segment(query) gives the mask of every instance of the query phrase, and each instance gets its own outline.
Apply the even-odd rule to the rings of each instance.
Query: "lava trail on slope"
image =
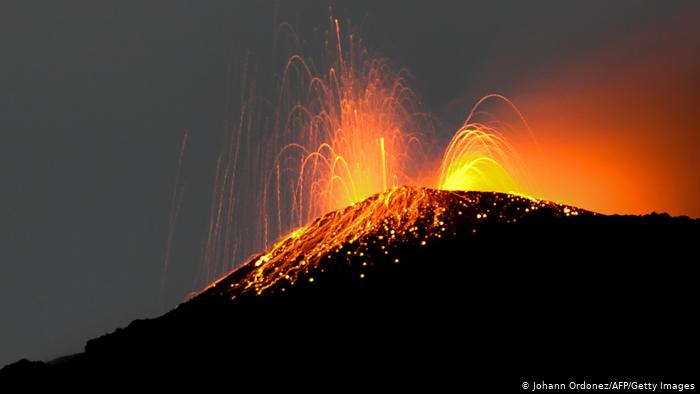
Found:
[[[420,254],[422,249],[434,254],[428,244],[437,243],[437,247],[458,238],[465,242],[464,257],[468,258],[472,245],[479,247],[476,241],[483,231],[498,225],[507,225],[525,221],[572,217],[594,214],[574,207],[503,193],[449,191],[403,186],[378,194],[345,208],[322,216],[306,227],[298,229],[277,243],[267,252],[258,256],[207,288],[198,298],[219,298],[223,301],[235,301],[238,297],[281,296],[300,287],[305,289],[323,285],[328,275],[332,275],[334,287],[341,281],[351,287],[371,280],[375,273],[382,273],[402,263],[401,257],[408,251]],[[431,271],[436,267],[426,261],[423,269]],[[448,269],[451,261],[447,260],[439,264]]]

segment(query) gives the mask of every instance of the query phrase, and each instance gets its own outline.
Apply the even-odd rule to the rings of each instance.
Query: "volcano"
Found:
[[[134,321],[127,327],[88,342],[83,353],[46,363],[22,361],[2,369],[0,377],[41,376],[80,378],[86,376],[120,377],[147,373],[155,368],[195,375],[197,371],[213,376],[300,385],[318,381],[319,376],[338,382],[428,382],[433,386],[467,383],[467,377],[477,375],[482,386],[490,375],[498,381],[512,380],[516,391],[518,383],[556,370],[565,373],[600,370],[622,373],[662,365],[676,374],[693,368],[678,357],[696,343],[692,317],[700,220],[657,214],[641,216],[601,215],[575,207],[511,194],[438,190],[413,187],[398,187],[322,216],[304,228],[300,228],[160,318]]]

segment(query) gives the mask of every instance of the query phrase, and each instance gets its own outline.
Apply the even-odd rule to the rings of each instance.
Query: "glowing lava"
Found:
[[[371,57],[351,35],[344,42],[341,37],[339,23],[335,21],[335,43],[328,50],[333,60],[325,72],[317,75],[302,57],[292,55],[285,68],[282,80],[282,93],[278,110],[279,134],[291,136],[291,141],[283,147],[275,162],[272,181],[266,185],[265,196],[271,199],[278,216],[290,214],[288,205],[275,200],[280,192],[293,200],[290,221],[281,220],[298,227],[329,211],[341,208],[374,194],[402,184],[411,184],[415,174],[410,163],[421,156],[419,130],[423,126],[413,92],[405,85],[403,73],[394,73],[385,58]],[[303,93],[297,98],[295,86],[303,86]]]
[[[205,265],[204,279],[208,282],[228,271],[243,258],[263,249],[294,229],[302,228],[320,216],[358,202],[378,193],[388,192],[374,214],[377,218],[357,217],[327,230],[331,234],[358,232],[364,226],[378,223],[385,210],[399,224],[410,223],[411,204],[420,200],[413,197],[407,202],[402,185],[425,186],[448,190],[469,190],[523,193],[518,171],[523,167],[509,143],[495,125],[474,121],[474,114],[483,101],[493,98],[511,103],[502,96],[490,95],[479,101],[447,147],[439,170],[435,169],[423,149],[425,138],[435,130],[430,117],[421,111],[414,93],[407,85],[405,71],[393,72],[386,58],[372,56],[352,34],[344,38],[336,19],[326,40],[327,65],[320,72],[300,55],[291,56],[284,66],[274,119],[265,148],[241,145],[262,126],[255,122],[255,97],[249,98],[241,111],[241,119],[219,161],[204,261]],[[239,193],[262,196],[257,210],[245,205]],[[292,242],[296,232],[281,242]],[[260,223],[256,228],[250,228],[250,222]],[[285,259],[297,259],[303,256],[286,256]],[[259,211],[261,217],[254,217],[251,212]],[[259,264],[267,263],[263,255]]]
[[[351,280],[358,281],[370,280],[379,266],[402,264],[401,253],[408,249],[425,247],[435,242],[454,240],[460,237],[476,237],[482,230],[482,226],[507,225],[534,218],[553,217],[563,218],[593,214],[577,208],[525,197],[501,193],[450,191],[405,186],[391,189],[339,210],[325,214],[307,226],[293,232],[276,243],[265,253],[252,258],[248,263],[205,290],[234,299],[241,297],[260,295],[267,292],[285,293],[299,286],[320,285],[330,272],[348,272]]]

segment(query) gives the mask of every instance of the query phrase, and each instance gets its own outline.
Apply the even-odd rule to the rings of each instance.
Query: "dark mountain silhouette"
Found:
[[[281,386],[309,387],[332,381],[328,389],[379,381],[394,387],[427,384],[434,388],[502,388],[521,391],[520,382],[560,377],[583,379],[597,377],[619,379],[641,373],[671,381],[697,370],[697,361],[688,361],[684,353],[697,354],[695,313],[697,249],[700,232],[700,220],[658,214],[639,216],[605,216],[573,207],[506,194],[481,192],[452,192],[404,186],[375,196],[341,210],[324,215],[308,226],[297,231],[165,315],[155,319],[134,321],[127,327],[88,342],[83,353],[46,363],[22,360],[1,370],[0,378],[46,377],[52,379],[80,380],[87,376],[114,379],[137,376],[158,377],[171,381],[199,376],[230,381],[236,388],[245,381],[262,387]]]

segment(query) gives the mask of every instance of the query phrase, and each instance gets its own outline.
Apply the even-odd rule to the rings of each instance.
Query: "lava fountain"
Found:
[[[416,98],[412,90],[406,85],[404,72],[393,73],[386,58],[370,56],[352,34],[343,41],[338,22],[334,20],[335,34],[334,41],[327,49],[333,60],[323,73],[317,75],[301,56],[292,56],[287,63],[282,76],[282,88],[277,113],[276,132],[289,138],[275,159],[270,181],[265,186],[264,199],[272,198],[271,204],[279,222],[298,227],[329,211],[341,208],[394,186],[414,182],[417,173],[411,161],[422,157],[420,132],[426,125],[419,112]],[[285,204],[277,199],[281,192],[293,199]]]
[[[353,204],[375,194],[392,190],[391,198],[384,198],[385,203],[401,201],[402,185],[425,186],[447,190],[495,191],[522,194],[521,175],[524,167],[496,122],[477,122],[478,109],[485,100],[496,99],[513,106],[506,98],[499,95],[486,96],[475,105],[448,145],[437,171],[424,147],[429,137],[435,137],[435,126],[430,115],[422,111],[415,93],[407,84],[407,71],[394,72],[387,58],[371,55],[354,34],[342,35],[338,20],[332,20],[325,42],[326,64],[320,67],[297,53],[285,62],[271,123],[260,124],[253,83],[247,93],[238,123],[233,130],[218,163],[212,204],[208,238],[205,247],[203,281],[208,283],[235,267],[239,262],[289,234],[300,234],[305,226],[321,215]],[[267,130],[264,146],[251,144],[251,134]],[[255,211],[241,196],[242,192],[260,196]]]

